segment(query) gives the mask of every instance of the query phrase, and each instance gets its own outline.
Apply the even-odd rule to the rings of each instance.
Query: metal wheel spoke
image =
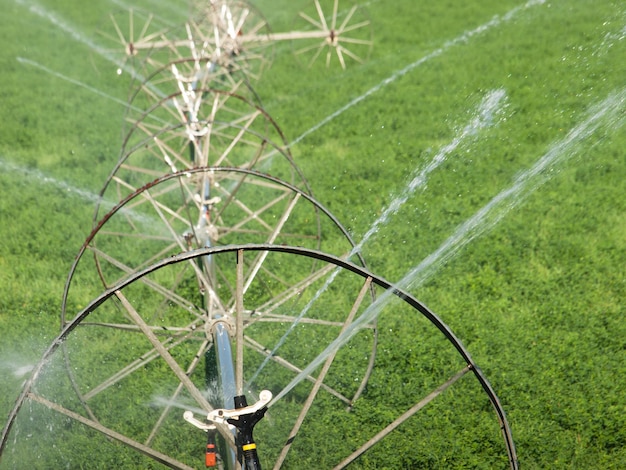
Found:
[[[346,67],[345,61],[343,56],[342,49],[341,47],[337,47],[336,50],[337,55],[341,65],[344,70]]]
[[[315,20],[305,13],[303,12],[299,12],[298,15],[307,22],[314,26],[314,27],[318,29],[323,30],[324,28],[322,24],[316,20]]]
[[[325,16],[320,5],[319,0],[314,0],[315,7],[317,11],[320,21],[323,30],[328,31],[329,29],[326,22]]]
[[[338,54],[342,54],[344,53],[349,56],[356,61],[360,63],[363,63],[363,59],[354,54],[349,50],[340,46],[337,48]],[[345,62],[343,62],[343,56],[341,56],[342,58],[342,63],[345,69]]]
[[[294,208],[299,199],[299,194],[297,194],[292,198],[288,207],[284,212],[281,218],[276,225],[274,229],[270,234],[269,238],[264,243],[274,243],[277,237]],[[267,256],[268,252],[260,252],[257,256],[253,263],[253,266],[246,280],[243,291],[246,292],[260,269]]]
[[[345,32],[348,24],[352,18],[358,7],[355,3],[352,7],[341,24],[338,29],[338,33],[341,34]]]
[[[134,372],[145,366],[154,360],[160,357],[159,353],[154,347],[152,349],[141,355],[141,357],[130,363],[108,378],[82,395],[83,400],[88,401],[110,387],[116,384]],[[165,339],[163,345],[168,351],[173,348],[181,344],[188,339],[188,335],[184,335],[174,340],[175,338],[171,336]],[[137,325],[135,325],[137,332],[142,332]]]
[[[244,338],[247,346],[265,357],[269,357],[271,361],[276,363],[290,371],[296,374],[302,373],[302,369],[297,367],[292,363],[278,355],[272,355],[270,358],[269,349],[260,344],[247,336]],[[351,405],[351,400],[326,384],[321,381],[321,388],[347,405]],[[317,378],[311,375],[307,375],[306,380],[312,383],[318,382]]]
[[[333,11],[332,15],[331,30],[335,31],[336,30],[336,26],[338,9],[338,0],[334,0]]]
[[[60,413],[75,421],[79,422],[91,428],[108,437],[118,441],[138,451],[171,468],[183,470],[194,470],[194,469],[172,458],[149,447],[131,439],[124,435],[108,428],[95,421],[78,414],[59,405],[33,393],[29,393],[26,398],[44,405],[50,409]]]
[[[161,428],[165,419],[172,409],[171,403],[177,400],[185,385],[181,382],[170,396],[169,403],[167,403],[158,419],[145,442],[146,445],[150,445],[154,438]],[[206,351],[210,343],[210,340],[204,340],[186,371],[186,376],[191,376],[199,364],[203,353]]]
[[[370,46],[373,44],[372,41],[351,38],[341,37],[340,40],[341,43],[344,43],[362,45]]]
[[[334,470],[343,469],[372,447],[379,442],[412,416],[423,408],[471,370],[469,365],[451,377],[445,382],[430,393],[378,433],[334,468]]]
[[[299,55],[317,49],[316,53],[314,57],[313,62],[316,59],[320,52],[326,45],[325,41],[319,41],[321,42],[308,46],[304,47],[295,51],[296,54]]]
[[[117,291],[115,294],[129,314],[132,319],[139,327],[143,333],[172,371],[187,391],[198,404],[201,407],[208,412],[213,410],[213,408],[201,392],[197,388],[189,378],[185,372],[175,360],[139,314],[132,306],[121,291]],[[226,434],[232,438],[232,434],[226,432]]]
[[[149,279],[143,279],[142,282],[150,288],[161,295],[166,299],[187,310],[200,318],[202,314],[195,312],[195,305],[184,298],[176,294],[172,291]],[[97,254],[99,257],[108,262],[115,267],[123,271],[127,274],[131,274],[137,271],[136,270],[124,264],[91,246],[90,250]],[[118,282],[119,280],[114,281]]]
[[[269,322],[280,323],[293,322],[297,321],[303,324],[309,324],[341,328],[344,323],[339,321],[334,321],[311,318],[304,317],[300,320],[295,316],[283,315],[265,314],[262,312],[255,312],[254,317],[254,322]]]
[[[371,24],[369,20],[366,20],[359,23],[357,23],[353,25],[342,27],[339,32],[340,35],[343,35],[344,33],[351,32],[355,30],[370,26]],[[373,43],[370,41],[365,44],[370,45]]]
[[[288,288],[274,296],[273,299],[264,304],[263,304],[258,307],[258,311],[265,313],[271,313],[286,302],[291,300],[299,295],[302,290],[310,286],[333,270],[332,266],[325,265],[306,278],[289,286]]]
[[[286,442],[281,451],[274,468],[280,468],[286,457],[296,436],[300,429],[305,419],[336,356],[337,351],[328,355],[311,391],[303,405],[299,414]],[[339,335],[343,334],[352,323],[360,306],[363,302],[371,286],[372,278],[368,277],[365,281],[349,313]]]

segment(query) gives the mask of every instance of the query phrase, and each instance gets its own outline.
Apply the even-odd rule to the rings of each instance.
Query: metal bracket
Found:
[[[269,390],[264,390],[260,392],[259,399],[255,404],[236,409],[229,410],[221,409],[216,409],[208,413],[207,417],[207,421],[218,423],[227,423],[227,419],[239,419],[240,416],[253,414],[257,412],[267,405],[271,400],[273,396]]]
[[[267,405],[271,400],[273,396],[269,390],[264,390],[260,393],[258,402],[242,408],[229,410],[225,409],[216,409],[208,413],[205,422],[203,422],[195,418],[193,412],[186,410],[182,417],[188,422],[198,428],[207,431],[216,428],[216,424],[228,424],[226,419],[239,419],[240,416],[253,414],[257,412]]]
[[[207,431],[216,429],[216,425],[208,422],[202,422],[194,417],[193,412],[189,411],[184,411],[183,418],[188,422],[194,426],[202,430]]]

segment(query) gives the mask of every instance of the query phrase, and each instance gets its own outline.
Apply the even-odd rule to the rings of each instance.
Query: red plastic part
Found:
[[[205,459],[205,464],[207,468],[214,467],[218,466],[217,465],[217,461],[216,448],[215,444],[211,444],[209,443],[206,448]]]

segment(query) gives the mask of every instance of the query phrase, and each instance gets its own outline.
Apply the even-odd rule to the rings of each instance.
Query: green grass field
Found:
[[[326,70],[321,63],[305,70],[293,57],[290,43],[276,44],[273,65],[254,86],[265,108],[283,130],[315,196],[340,219],[359,243],[394,200],[404,201],[363,245],[363,252],[371,270],[389,281],[403,283],[453,329],[489,378],[507,413],[522,468],[626,468],[626,309],[626,5],[613,0],[495,0],[471,1],[372,0],[364,3],[373,24],[375,46],[367,63]],[[17,369],[35,363],[58,332],[61,297],[67,272],[90,229],[96,195],[119,157],[128,80],[115,74],[116,66],[93,49],[103,41],[95,32],[122,2],[63,0],[0,0],[0,212],[0,416],[8,415],[26,377]],[[386,462],[389,468],[507,468],[493,413],[474,419],[459,406],[465,402],[470,410],[475,392],[461,387],[454,402],[444,400],[431,411],[432,428],[402,429],[409,439],[381,444],[398,458]],[[389,404],[413,385],[403,378],[421,341],[405,317],[382,316],[377,372],[367,392],[381,405],[369,411],[381,423],[396,403]],[[290,0],[256,0],[274,31],[288,31],[301,3]],[[133,3],[175,23],[185,20],[184,1],[143,0]],[[493,420],[479,430],[496,428],[492,436],[473,435],[477,420]],[[369,453],[354,468],[383,468]],[[99,286],[80,286],[86,292],[98,291]],[[427,435],[429,446],[413,443]],[[325,452],[332,452],[332,443],[324,443]],[[396,404],[401,411],[412,403]]]

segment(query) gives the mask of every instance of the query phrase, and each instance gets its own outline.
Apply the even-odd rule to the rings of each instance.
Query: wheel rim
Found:
[[[327,399],[317,393],[314,387],[302,389],[305,378],[310,371],[319,370],[319,366],[330,359],[336,346],[347,345],[365,331],[375,317],[384,312],[385,305],[393,305],[392,311],[400,312],[398,305],[407,306],[415,313],[419,313],[445,343],[449,344],[453,353],[457,355],[462,366],[451,378],[439,382],[430,395],[440,394],[469,372],[476,378],[480,388],[496,411],[499,425],[503,433],[506,451],[512,468],[517,468],[515,450],[506,418],[498,399],[485,376],[474,362],[468,352],[445,323],[408,293],[392,285],[383,279],[372,274],[361,267],[336,257],[318,251],[301,248],[271,245],[240,246],[205,248],[165,259],[141,272],[135,273],[97,298],[71,321],[67,325],[46,353],[42,361],[36,368],[10,417],[10,424],[14,421],[15,417],[25,401],[44,403],[47,407],[61,412],[67,418],[74,420],[75,416],[64,411],[69,409],[63,397],[53,397],[38,393],[34,384],[39,378],[45,365],[63,342],[70,344],[73,339],[72,335],[93,347],[97,347],[93,336],[80,337],[82,331],[89,331],[85,321],[98,319],[101,313],[97,310],[104,307],[111,298],[116,297],[124,304],[136,305],[138,292],[133,292],[133,287],[142,286],[135,281],[147,276],[158,275],[159,271],[177,263],[186,262],[204,256],[230,256],[231,265],[242,265],[243,256],[258,251],[266,251],[274,255],[291,259],[294,264],[302,257],[310,257],[332,266],[332,270],[342,271],[335,279],[339,287],[355,286],[354,290],[343,291],[343,297],[349,310],[357,312],[348,324],[343,333],[335,334],[330,338],[326,335],[323,345],[315,345],[309,357],[303,359],[304,366],[300,376],[283,378],[269,371],[259,380],[275,390],[276,400],[270,405],[270,412],[276,413],[275,419],[279,416],[289,418],[290,423],[287,430],[290,443],[294,442],[293,437],[294,432],[299,435],[298,417],[299,411],[293,412],[295,397],[286,402],[281,398],[295,392],[294,397],[315,395],[322,403],[322,408],[308,408],[317,412],[326,410]],[[304,295],[318,296],[320,307],[316,312],[323,314],[328,312],[325,295],[332,295],[332,288],[320,289],[322,283],[317,285],[311,285],[311,290]],[[366,443],[351,454],[337,455],[334,461],[338,468],[342,468],[369,448]],[[273,441],[284,443],[284,435],[279,431],[279,437],[267,439],[267,452],[272,461],[278,462],[278,469],[282,461],[281,446],[273,452],[269,446]],[[238,305],[238,313],[251,320],[249,308],[255,309],[255,302],[249,295],[246,300]],[[375,302],[365,301],[369,296],[358,294],[367,291],[370,284],[376,286],[384,291]],[[254,323],[249,324],[241,333],[245,338],[249,336],[255,339],[253,335],[263,336],[267,331],[252,332],[252,328],[263,324],[255,319]],[[202,409],[206,408],[205,398],[196,398],[190,391],[193,387],[185,388],[186,397],[194,400]],[[162,447],[154,446],[151,458],[157,458],[171,448],[162,443]],[[298,343],[302,341],[302,337],[292,339],[293,350],[286,343],[283,352],[298,350]],[[179,468],[184,468],[186,456],[175,453],[169,457],[176,462],[182,462]],[[242,287],[244,277],[234,268],[230,274],[236,278],[235,283]],[[353,360],[349,353],[348,356],[334,358],[333,368],[340,365],[342,360]],[[139,320],[135,324],[135,328],[143,328],[147,331],[157,331]],[[332,372],[321,380],[341,382],[340,375],[332,377]],[[91,380],[97,373],[92,370],[82,374],[84,380]],[[115,420],[107,416],[107,429],[114,431]],[[142,381],[143,386],[159,383],[164,385],[167,380]],[[109,312],[105,311],[102,315],[114,314],[118,308],[112,306]],[[3,434],[2,445],[6,444],[9,426]],[[382,439],[388,426],[375,436]],[[180,368],[178,375],[186,375],[184,369]],[[262,431],[268,433],[272,429],[265,426]],[[332,414],[333,419],[339,419],[339,414]],[[174,367],[164,369],[170,374]],[[305,418],[309,425],[316,422]],[[38,384],[38,388],[45,391],[45,387]],[[353,414],[342,415],[343,416],[359,417]],[[192,361],[193,351],[187,360]],[[241,287],[237,287],[238,292],[242,294]],[[390,299],[396,299],[394,304],[390,303]],[[415,405],[410,411],[416,413]],[[346,302],[346,291],[350,293]],[[322,377],[323,373],[318,373],[317,378]],[[232,257],[235,253],[240,255],[236,258]],[[81,352],[79,346],[75,352]],[[296,458],[302,458],[296,452]],[[306,434],[303,439],[308,442]],[[370,421],[372,417],[365,415]],[[160,343],[157,339],[153,344]],[[322,466],[327,466],[325,460]],[[136,450],[142,451],[135,446]],[[323,294],[318,293],[323,290]]]

